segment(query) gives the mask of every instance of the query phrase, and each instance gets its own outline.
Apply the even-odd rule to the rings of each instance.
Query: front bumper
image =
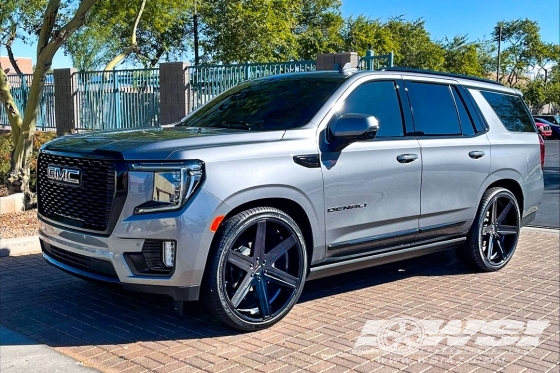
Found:
[[[151,191],[138,192],[131,188],[128,192],[127,199],[112,233],[107,237],[78,231],[56,225],[41,218],[39,232],[44,258],[48,263],[76,276],[93,280],[119,284],[126,290],[169,295],[176,300],[197,300],[210,246],[214,235],[209,229],[211,222],[215,216],[227,213],[228,207],[201,187],[182,210],[173,212],[133,215],[134,208],[144,202]],[[177,242],[175,265],[170,275],[135,274],[125,259],[125,253],[141,253],[145,240],[171,240]],[[138,172],[135,177],[144,177],[146,173]],[[93,265],[81,265],[87,262]]]
[[[180,287],[182,286],[162,286],[146,284],[140,284],[122,283],[115,277],[103,275],[89,271],[80,269],[74,266],[66,264],[55,259],[43,249],[43,258],[50,264],[66,272],[82,279],[91,280],[107,283],[116,283],[122,286],[125,290],[129,291],[165,295],[169,296],[175,300],[180,301],[191,301],[199,299],[200,286]],[[44,242],[41,240],[41,246],[44,247]]]

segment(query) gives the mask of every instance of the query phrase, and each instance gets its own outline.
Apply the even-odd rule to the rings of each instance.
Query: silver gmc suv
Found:
[[[453,248],[462,263],[477,271],[496,271],[507,265],[515,251],[521,227],[533,220],[542,200],[544,147],[532,118],[519,92],[491,81],[409,69],[393,68],[374,72],[351,70],[289,74],[262,78],[237,85],[175,124],[158,128],[86,133],[58,138],[42,147],[38,160],[38,209],[43,256],[48,263],[79,277],[120,284],[126,290],[169,295],[176,305],[201,298],[215,317],[227,325],[247,332],[267,327],[282,319],[298,300],[306,281]]]

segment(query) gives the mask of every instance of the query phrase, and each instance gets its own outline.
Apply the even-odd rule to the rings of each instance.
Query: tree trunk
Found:
[[[0,101],[5,107],[12,130],[12,137],[14,145],[11,158],[11,169],[6,181],[9,194],[24,193],[24,203],[27,210],[36,204],[36,192],[29,189],[30,174],[30,162],[33,149],[33,142],[39,110],[40,97],[44,86],[45,75],[51,66],[53,57],[62,44],[84,23],[87,14],[97,0],[82,0],[75,13],[68,23],[53,33],[60,4],[60,0],[50,0],[45,11],[37,45],[37,63],[34,71],[23,119],[19,112],[11,94],[8,80],[4,70],[0,71]]]

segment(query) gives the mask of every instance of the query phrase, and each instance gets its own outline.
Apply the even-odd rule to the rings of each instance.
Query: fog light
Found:
[[[163,256],[162,254],[163,262],[166,267],[173,267],[174,265],[176,249],[176,245],[174,241],[164,241],[163,244]]]

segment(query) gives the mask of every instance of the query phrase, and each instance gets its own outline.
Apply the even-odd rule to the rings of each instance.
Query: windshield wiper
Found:
[[[250,130],[254,129],[257,126],[261,126],[259,125],[251,124],[244,121],[227,121],[223,122],[219,125],[213,126],[211,127],[226,128],[245,129]]]

